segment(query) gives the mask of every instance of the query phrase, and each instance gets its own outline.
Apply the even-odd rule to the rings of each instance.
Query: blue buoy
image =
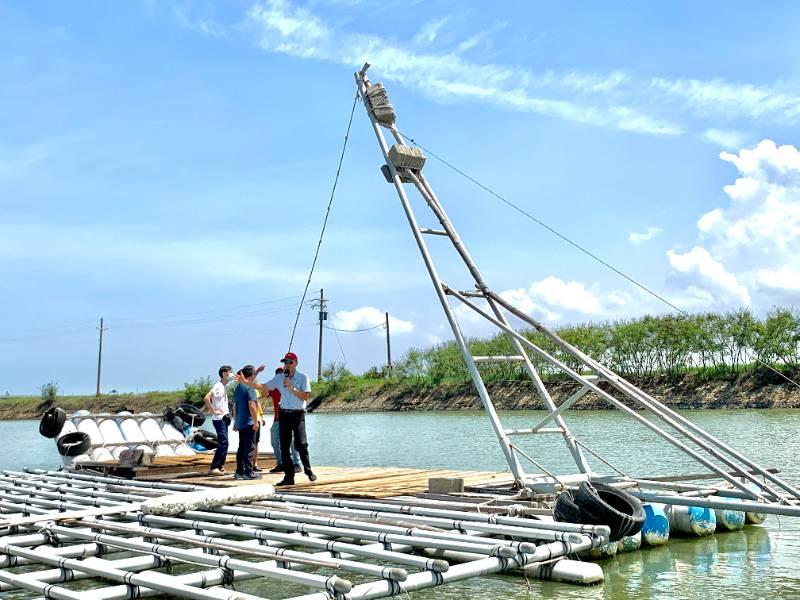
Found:
[[[667,505],[665,511],[669,520],[671,532],[675,534],[691,535],[700,537],[712,535],[716,529],[716,516],[714,510],[706,507],[671,505]]]
[[[721,531],[736,531],[742,529],[745,523],[745,512],[732,510],[720,509],[715,509],[716,525],[716,530]]]
[[[670,528],[669,521],[665,513],[663,506],[646,503],[643,506],[645,513],[645,521],[641,533],[643,545],[654,546],[666,544],[669,538],[670,532]]]

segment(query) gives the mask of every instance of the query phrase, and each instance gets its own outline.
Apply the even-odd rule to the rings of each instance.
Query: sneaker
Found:
[[[282,486],[292,486],[296,484],[293,480],[289,481],[289,480],[284,479],[274,485],[277,487]]]
[[[209,476],[223,476],[225,475],[224,471],[218,468],[213,468],[215,469],[210,469],[208,473]]]
[[[245,478],[244,474],[237,472],[234,475],[234,479],[238,480],[242,480],[245,479]]]
[[[299,473],[303,470],[301,465],[294,464],[294,471],[295,473]]]
[[[255,480],[262,479],[262,475],[258,473],[251,473],[253,474],[243,476],[244,481],[245,480]]]
[[[257,472],[261,472],[263,470],[258,466],[254,466],[253,469],[253,471]]]
[[[281,473],[283,472],[283,468],[282,465],[277,465],[268,471],[270,472],[268,473]]]
[[[308,478],[311,482],[313,482],[317,480],[317,476],[310,470],[308,470],[304,472]]]

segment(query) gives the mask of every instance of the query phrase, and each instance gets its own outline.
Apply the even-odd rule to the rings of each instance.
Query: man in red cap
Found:
[[[246,385],[257,389],[266,396],[273,389],[280,391],[279,431],[282,458],[280,463],[285,466],[293,464],[291,453],[292,443],[299,454],[306,475],[311,482],[316,481],[317,477],[311,470],[305,426],[305,416],[306,402],[310,399],[311,393],[310,382],[307,375],[297,370],[298,357],[294,352],[288,352],[281,361],[284,365],[283,371],[264,384],[242,381]],[[275,485],[282,486],[294,485],[294,469],[284,468],[284,479]],[[264,370],[263,366],[258,369]]]

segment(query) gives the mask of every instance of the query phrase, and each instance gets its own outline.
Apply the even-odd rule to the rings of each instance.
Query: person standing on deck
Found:
[[[311,397],[309,377],[296,369],[298,360],[296,353],[288,352],[281,361],[285,365],[283,373],[277,374],[265,384],[259,384],[239,376],[236,380],[246,386],[259,389],[263,393],[268,394],[273,389],[278,389],[282,395],[279,402],[279,427],[282,464],[287,466],[293,464],[290,449],[293,442],[299,454],[306,475],[311,482],[316,481],[317,477],[311,470],[305,426],[305,414],[306,402]],[[284,478],[275,485],[279,486],[294,485],[294,470],[286,468],[284,472]]]
[[[218,372],[220,379],[204,397],[205,406],[212,415],[212,421],[217,437],[218,444],[209,469],[209,475],[216,476],[221,476],[225,474],[224,467],[227,457],[229,444],[228,439],[228,427],[231,421],[229,410],[229,404],[226,387],[231,378],[232,366],[224,365],[219,368]]]
[[[266,402],[266,398],[264,398],[260,391],[256,389],[257,401],[257,413],[256,417],[259,422],[259,428],[255,435],[254,442],[254,446],[252,456],[253,472],[259,472],[263,470],[257,465],[259,449],[258,451],[262,430],[265,426],[264,413],[264,402]],[[256,369],[256,374],[260,373],[259,369]]]
[[[257,416],[257,399],[254,387],[255,383],[256,371],[254,365],[247,365],[238,372],[236,379],[239,383],[234,392],[234,428],[239,434],[239,445],[237,451],[237,467],[234,478],[246,480],[260,479],[261,475],[253,472],[252,458],[255,436],[260,426]]]
[[[276,461],[276,466],[268,472],[272,473],[284,472],[283,459],[281,449],[279,419],[281,393],[278,388],[274,388],[268,391],[273,403],[273,421],[270,430],[271,444]],[[293,463],[293,467],[295,474],[301,472],[302,468],[299,454],[295,447],[293,442],[290,448]],[[276,376],[284,373],[283,367],[279,367],[274,371]]]

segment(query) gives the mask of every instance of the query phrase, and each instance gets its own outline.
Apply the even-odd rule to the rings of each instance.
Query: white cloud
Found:
[[[608,76],[576,73],[538,75],[521,69],[498,65],[473,63],[464,59],[456,52],[433,52],[419,51],[412,42],[404,44],[372,34],[352,33],[334,28],[302,6],[293,5],[287,0],[268,0],[262,4],[256,4],[248,11],[248,22],[257,28],[258,42],[265,50],[282,53],[301,58],[321,60],[358,68],[368,60],[383,77],[419,91],[438,101],[469,100],[491,103],[515,110],[540,114],[578,122],[633,132],[661,135],[677,135],[684,131],[681,126],[666,119],[656,118],[630,106],[620,105],[597,97],[598,103],[592,104],[594,93],[615,89],[625,77],[616,72]],[[557,96],[533,95],[532,90],[546,91]],[[570,99],[562,98],[564,90],[577,97]]]
[[[703,233],[708,233],[717,226],[717,224],[721,223],[723,219],[723,213],[721,209],[717,208],[702,215],[697,222],[698,229]]]
[[[547,305],[590,315],[602,315],[604,310],[597,296],[580,282],[572,281],[567,282],[556,277],[551,276],[530,285],[530,292],[533,298],[539,299]]]
[[[705,286],[712,286],[740,305],[749,306],[751,302],[750,295],[746,287],[740,284],[735,275],[729,272],[722,263],[714,259],[706,249],[700,246],[696,246],[682,255],[672,250],[667,251],[667,256],[671,267],[680,275],[682,279],[693,283],[698,282],[701,289]]]
[[[800,270],[785,265],[773,270],[765,269],[758,269],[756,276],[756,282],[761,287],[773,290],[785,292],[800,292]]]
[[[725,149],[729,149],[740,148],[746,141],[747,136],[743,132],[732,130],[725,130],[710,128],[704,131],[701,139]]]
[[[662,78],[652,78],[651,87],[657,91],[679,99],[699,117],[718,116],[729,118],[757,118],[769,116],[781,121],[795,121],[800,115],[800,96],[782,91],[774,87],[745,84],[732,84],[718,78],[706,81],[694,79],[684,79],[670,80]]]
[[[433,43],[436,39],[441,28],[446,24],[450,17],[443,17],[425,23],[414,37],[413,41],[418,44],[422,43],[429,44]]]
[[[643,232],[630,232],[628,236],[629,242],[633,244],[640,244],[651,240],[663,231],[661,228],[653,227],[649,227]]]
[[[385,312],[370,306],[365,306],[349,311],[345,310],[336,312],[333,321],[333,326],[339,329],[348,330],[352,330],[365,329],[375,327],[379,335],[384,335],[383,329],[379,327],[385,323]],[[413,322],[399,319],[391,315],[389,317],[389,324],[392,335],[399,334],[409,333],[413,331],[415,327]]]

